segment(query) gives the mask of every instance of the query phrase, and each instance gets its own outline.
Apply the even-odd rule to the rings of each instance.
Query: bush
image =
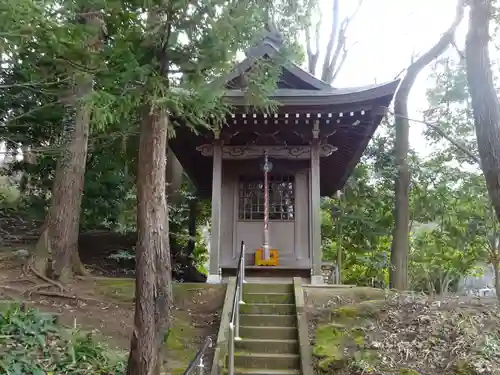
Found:
[[[19,199],[20,195],[19,190],[11,183],[9,181],[5,176],[0,176],[0,206],[3,206],[7,207],[15,205]]]
[[[34,309],[25,309],[18,306],[11,306],[6,311],[0,312],[0,373],[12,375],[85,375],[119,375],[125,373],[125,362],[118,358],[113,358],[104,346],[94,341],[90,335],[86,335],[76,330],[64,330],[57,326],[54,316],[42,313]]]

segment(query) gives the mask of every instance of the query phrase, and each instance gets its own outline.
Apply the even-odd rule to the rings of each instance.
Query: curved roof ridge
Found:
[[[389,85],[393,85],[397,82],[401,81],[397,79],[396,80],[386,81],[379,83],[370,84],[358,86],[354,86],[334,87],[332,86],[333,91],[336,92],[346,92],[363,91],[375,89]]]
[[[331,85],[319,78],[318,78],[312,74],[307,70],[302,68],[301,66],[297,64],[292,61],[289,61],[290,65],[293,70],[298,70],[303,77],[307,77],[308,81],[310,80],[314,80],[316,84],[316,87],[323,90],[328,90],[333,88],[332,85]],[[291,71],[297,75],[300,75],[295,71]]]
[[[338,105],[350,103],[369,101],[388,96],[392,98],[399,84],[400,80],[395,80],[389,82],[358,87],[342,88],[332,89],[328,91],[324,90],[278,89],[273,92],[270,96],[279,102],[284,105]],[[245,96],[245,92],[239,88],[232,90],[228,90],[225,95],[225,99],[232,104],[238,106],[246,105]]]

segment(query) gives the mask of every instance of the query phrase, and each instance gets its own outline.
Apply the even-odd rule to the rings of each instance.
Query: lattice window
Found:
[[[273,175],[268,177],[269,195],[269,220],[294,220],[295,214],[295,183],[293,176],[285,175]],[[239,220],[264,220],[264,186],[263,179],[254,179],[240,178],[239,189]]]

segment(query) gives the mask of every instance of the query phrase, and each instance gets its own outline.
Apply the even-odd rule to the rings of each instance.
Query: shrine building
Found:
[[[341,189],[352,172],[385,114],[400,81],[350,88],[335,88],[311,75],[290,61],[280,62],[281,72],[272,99],[278,103],[278,111],[268,114],[253,110],[248,106],[241,76],[252,68],[256,60],[278,58],[283,37],[275,30],[270,30],[259,44],[247,51],[246,59],[237,65],[225,78],[227,90],[225,99],[234,109],[218,132],[207,130],[196,135],[187,126],[176,129],[176,137],[168,143],[184,169],[203,196],[210,196],[212,200],[212,217],[208,282],[220,282],[226,277],[235,274],[239,258],[241,240],[246,244],[245,268],[248,275],[268,277],[279,276],[301,276],[315,283],[322,283],[321,268],[322,258],[320,197],[332,196]]]

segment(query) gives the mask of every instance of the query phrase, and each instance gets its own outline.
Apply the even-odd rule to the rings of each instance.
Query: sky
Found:
[[[412,55],[420,55],[436,42],[444,31],[450,26],[455,14],[456,0],[364,0],[362,7],[350,26],[348,37],[350,42],[356,45],[350,49],[347,59],[339,76],[334,85],[338,87],[358,86],[391,80],[410,63]],[[429,85],[427,78],[430,72],[428,67],[419,76],[411,92],[409,100],[409,112],[411,118],[422,119],[421,111],[426,109],[427,104],[425,96],[426,89]],[[320,50],[325,51],[331,22],[331,0],[318,0],[323,17],[323,28],[321,34],[325,36],[320,43]],[[411,146],[424,155],[428,153],[429,148],[421,134],[424,124],[412,123],[410,131]],[[340,5],[341,17],[352,13],[359,0],[342,0]],[[462,46],[465,35],[466,22],[463,23],[457,32],[457,44]],[[0,144],[0,159],[3,150]]]
[[[389,81],[402,71],[411,61],[412,55],[419,56],[437,42],[443,32],[449,27],[455,16],[456,0],[365,0],[350,27],[348,36],[350,43],[356,42],[355,46],[349,50],[348,57],[334,86],[358,86]],[[419,76],[411,92],[409,100],[409,112],[411,118],[422,119],[421,111],[427,108],[426,89],[429,85],[427,79],[431,68],[426,68]],[[428,147],[421,133],[424,124],[412,123],[410,128],[411,144],[419,153],[428,154]],[[321,11],[323,15],[323,25],[322,34],[326,37],[321,42],[320,49],[326,49],[331,21],[331,0],[319,0]],[[340,0],[341,17],[352,13],[358,0]],[[466,22],[464,21],[457,32],[457,45],[463,45],[466,31]]]

